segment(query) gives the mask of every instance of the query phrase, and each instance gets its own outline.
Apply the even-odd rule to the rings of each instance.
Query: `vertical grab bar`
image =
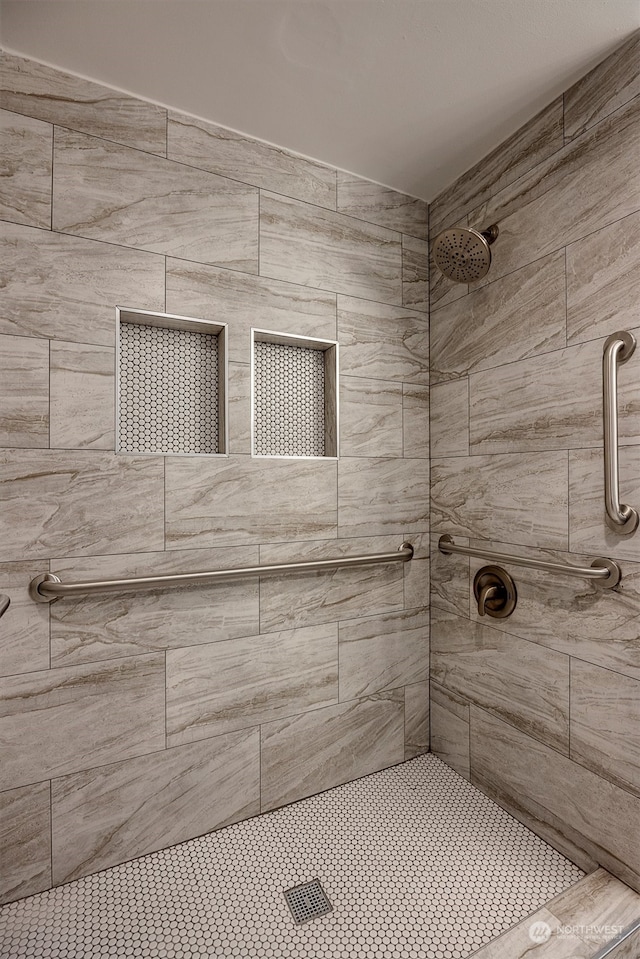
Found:
[[[638,526],[639,520],[638,512],[630,506],[620,503],[619,494],[617,379],[617,368],[619,363],[626,362],[634,352],[636,344],[635,336],[628,332],[616,332],[609,337],[604,345],[603,364],[603,407],[604,429],[604,478],[606,517],[607,526],[622,535],[628,535],[634,532]]]

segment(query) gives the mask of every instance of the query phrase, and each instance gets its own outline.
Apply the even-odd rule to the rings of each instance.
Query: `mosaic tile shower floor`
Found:
[[[434,756],[429,754],[261,816],[0,908],[0,955],[5,959],[125,959],[191,959],[195,957],[250,957],[254,959],[313,959],[339,956],[402,959],[463,959],[582,877],[583,873]],[[284,889],[318,878],[334,908],[330,914],[296,926],[285,901]]]

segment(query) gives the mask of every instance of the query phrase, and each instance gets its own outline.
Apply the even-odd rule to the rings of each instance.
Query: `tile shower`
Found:
[[[428,750],[431,679],[431,750],[588,872],[598,863],[637,890],[640,884],[640,812],[640,552],[636,541],[606,532],[602,516],[601,359],[604,338],[619,327],[639,332],[640,44],[636,36],[430,205],[364,180],[12,55],[2,56],[2,126],[11,170],[3,188],[0,335],[0,484],[3,500],[0,588],[13,602],[0,624],[0,738],[6,744],[0,774],[2,901],[8,902],[84,876],[419,756]],[[228,325],[229,457],[115,454],[115,306],[190,316]],[[252,327],[339,343],[340,458],[279,460],[251,456],[250,374]],[[412,563],[147,594],[91,597],[38,607],[25,596],[28,580],[49,568],[67,579],[123,577],[394,550],[406,538],[417,550]],[[437,552],[441,533],[529,555],[542,547],[560,560],[581,563],[602,553],[622,562],[624,583],[613,593],[517,570],[519,604],[511,619],[482,624],[470,599],[470,578],[482,564]],[[489,276],[469,289],[428,273],[428,220],[432,237],[447,225],[501,225]],[[640,502],[637,386],[631,362],[621,374],[622,483],[627,501]]]

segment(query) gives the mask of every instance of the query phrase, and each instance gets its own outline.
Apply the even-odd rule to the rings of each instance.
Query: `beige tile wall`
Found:
[[[640,34],[636,36],[435,200],[430,209],[432,233],[464,221],[480,229],[496,221],[500,227],[490,274],[476,285],[458,287],[441,278],[432,284],[431,317],[432,516],[432,683],[431,746],[435,752],[555,845],[586,867],[599,863],[640,890],[640,631],[638,596],[640,533],[624,538],[609,530],[604,521],[601,372],[603,342],[616,329],[638,330],[640,295],[639,219],[640,215]],[[624,580],[614,591],[599,590],[586,582],[508,566],[517,583],[518,606],[508,619],[479,618],[470,587],[482,560],[437,554],[437,538],[447,532],[461,543],[585,566],[598,554],[620,560]],[[640,509],[640,353],[619,370],[622,499]]]
[[[17,57],[2,57],[2,124],[8,151],[0,220],[0,587],[13,603],[0,623],[0,807],[0,902],[26,895],[382,768],[428,749],[429,525],[427,204],[294,155]],[[229,458],[114,455],[114,358],[116,306],[192,315],[229,324]],[[340,341],[344,456],[337,462],[250,459],[250,326]],[[177,572],[396,550],[406,538],[417,546],[414,564],[365,567],[172,591],[86,597],[42,607],[28,600],[30,578],[49,568],[69,580]]]

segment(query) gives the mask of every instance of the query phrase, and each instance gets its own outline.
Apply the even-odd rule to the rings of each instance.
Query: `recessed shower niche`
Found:
[[[227,369],[226,324],[176,315],[117,308],[116,450],[120,453],[186,454],[197,455],[226,454],[228,450],[226,400]]]
[[[337,342],[256,329],[252,329],[251,357],[252,427],[252,456],[338,458],[338,346]]]

